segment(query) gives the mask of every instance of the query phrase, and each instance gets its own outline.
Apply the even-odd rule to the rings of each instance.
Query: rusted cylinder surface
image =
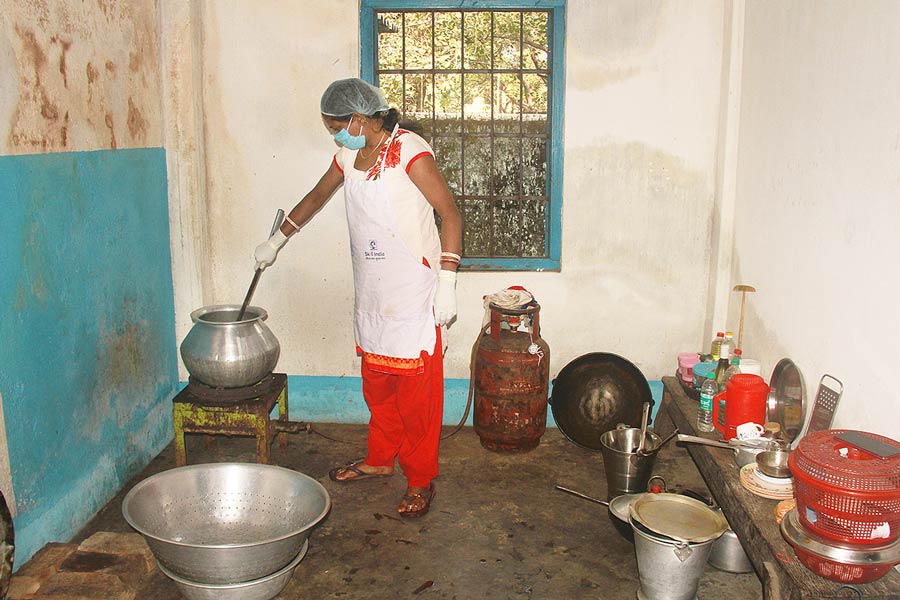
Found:
[[[546,427],[550,353],[549,345],[540,337],[536,305],[535,309],[511,311],[523,317],[522,321],[531,323],[534,331],[526,330],[513,331],[499,325],[509,314],[501,310],[500,319],[492,319],[492,330],[481,338],[476,354],[474,372],[474,428],[483,446],[489,450],[501,452],[525,452],[537,447]],[[492,317],[496,317],[497,310],[492,308]]]

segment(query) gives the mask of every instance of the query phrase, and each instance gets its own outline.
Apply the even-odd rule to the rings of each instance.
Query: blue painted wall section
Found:
[[[114,494],[172,439],[170,400],[178,385],[164,150],[158,148],[0,157],[0,382],[18,515],[15,519],[17,567],[49,541],[68,541]]]
[[[361,378],[354,377],[289,376],[288,394],[291,419],[315,423],[367,423],[370,417],[361,392]],[[468,397],[469,379],[445,379],[444,394],[445,392],[443,419],[445,425],[456,425],[462,417]],[[654,420],[661,401],[663,386],[661,380],[649,381],[655,403],[652,415]],[[547,427],[557,427],[551,411],[548,406]],[[467,425],[472,426],[472,409],[467,419]]]

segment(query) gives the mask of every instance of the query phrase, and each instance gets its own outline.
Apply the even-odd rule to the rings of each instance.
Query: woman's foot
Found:
[[[432,482],[428,487],[408,487],[406,493],[401,500],[397,510],[401,517],[408,518],[416,518],[426,515],[430,508],[430,504],[437,493]]]
[[[372,478],[385,477],[390,477],[393,473],[393,467],[375,467],[365,464],[364,459],[360,459],[344,466],[335,468],[329,471],[329,478],[334,481],[342,483]]]

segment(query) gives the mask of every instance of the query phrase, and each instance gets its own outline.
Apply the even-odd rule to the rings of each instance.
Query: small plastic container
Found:
[[[683,352],[678,355],[678,373],[682,380],[687,383],[691,383],[693,379],[693,374],[692,370],[695,365],[700,362],[699,355],[695,352]]]
[[[699,389],[709,373],[715,369],[717,362],[699,362],[692,367],[692,383],[694,388]]]
[[[757,360],[749,358],[745,358],[742,356],[740,360],[740,369],[741,373],[757,375],[761,376],[761,369],[760,362]]]

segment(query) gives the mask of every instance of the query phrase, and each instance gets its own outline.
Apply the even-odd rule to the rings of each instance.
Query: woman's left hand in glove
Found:
[[[457,272],[449,270],[439,270],[438,283],[434,299],[434,313],[436,325],[440,326],[448,324],[455,316],[457,311],[456,288]]]

